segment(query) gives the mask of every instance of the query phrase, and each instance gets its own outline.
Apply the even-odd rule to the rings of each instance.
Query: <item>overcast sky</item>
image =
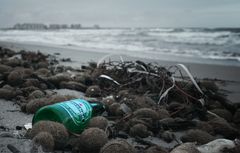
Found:
[[[4,27],[11,26],[19,21],[20,23],[27,22],[40,22],[48,24],[51,23],[80,23],[84,26],[89,26],[95,24],[99,24],[100,26],[131,27],[210,27],[240,27],[240,0],[0,0],[0,27]]]

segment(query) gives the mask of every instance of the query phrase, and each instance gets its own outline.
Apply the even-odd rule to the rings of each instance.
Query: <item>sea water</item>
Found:
[[[178,58],[195,58],[203,62],[207,59],[211,61],[218,61],[218,63],[226,64],[230,63],[233,65],[240,66],[240,29],[236,28],[217,28],[213,29],[205,28],[105,28],[101,29],[85,29],[73,30],[69,29],[61,30],[46,30],[42,31],[32,30],[0,30],[0,41],[32,43],[50,44],[72,48],[73,47],[78,48],[93,49],[99,52],[104,52],[116,54],[126,54],[132,56],[153,59],[158,59],[165,55],[169,57],[173,56]]]

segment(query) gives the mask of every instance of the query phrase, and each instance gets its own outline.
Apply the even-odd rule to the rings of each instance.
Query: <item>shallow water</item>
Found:
[[[200,62],[205,63],[206,59],[208,59],[213,62],[217,60],[220,64],[235,65],[240,66],[240,29],[215,29],[193,28],[127,28],[109,29],[97,29],[63,30],[28,31],[20,30],[16,30],[0,31],[0,41],[20,42],[31,43],[56,45],[71,48],[79,48],[94,49],[98,52],[104,52],[116,54],[125,54],[136,57],[154,59],[158,59],[165,55],[168,59],[172,56],[183,58],[192,58],[196,59]]]

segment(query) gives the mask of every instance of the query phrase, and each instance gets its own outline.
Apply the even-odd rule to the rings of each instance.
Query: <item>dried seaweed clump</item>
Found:
[[[98,128],[90,128],[85,130],[84,130],[82,134],[80,135],[79,144],[79,150],[83,151],[84,152],[99,152],[99,151],[104,144],[106,144],[108,140],[108,138],[105,132],[102,130]]]
[[[51,134],[53,136],[55,144],[55,148],[63,148],[67,141],[69,136],[67,129],[61,124],[56,122],[50,121],[40,121],[34,124],[30,134],[30,137],[33,138],[38,134],[41,132],[47,132]]]
[[[101,148],[100,153],[114,153],[112,152],[117,153],[135,153],[135,149],[125,140],[121,139],[115,139],[117,140],[112,140],[110,141]]]

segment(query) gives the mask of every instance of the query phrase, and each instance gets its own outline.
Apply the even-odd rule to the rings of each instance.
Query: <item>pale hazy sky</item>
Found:
[[[240,0],[0,0],[0,27],[4,27],[11,26],[19,21],[20,23],[27,22],[40,22],[48,24],[51,23],[80,23],[84,26],[89,26],[95,24],[99,24],[100,26],[131,27],[154,27],[158,26],[163,27],[240,27]]]

